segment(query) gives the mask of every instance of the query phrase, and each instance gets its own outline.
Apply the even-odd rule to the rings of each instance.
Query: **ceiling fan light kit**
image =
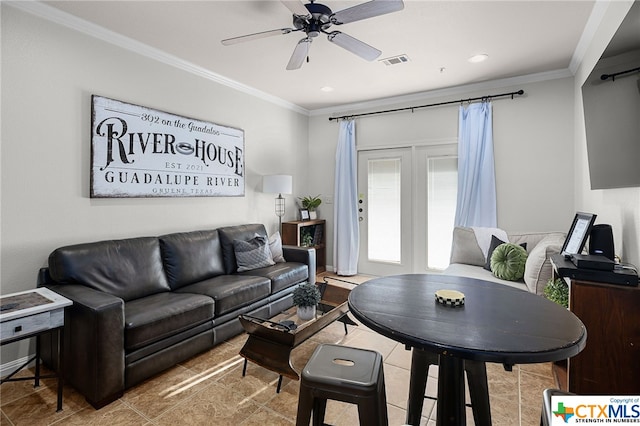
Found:
[[[221,41],[223,45],[231,45],[239,43],[277,35],[288,34],[292,32],[303,31],[306,35],[295,47],[286,69],[291,70],[299,69],[307,58],[312,40],[322,33],[327,35],[329,41],[368,61],[372,61],[381,55],[381,51],[351,36],[340,31],[328,31],[332,25],[338,25],[366,19],[402,10],[404,6],[403,0],[371,0],[334,13],[328,6],[312,1],[304,5],[300,0],[280,0],[293,15],[293,28],[285,28],[260,32],[226,39]]]

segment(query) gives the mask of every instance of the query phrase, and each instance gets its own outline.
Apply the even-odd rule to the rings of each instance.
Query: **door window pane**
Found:
[[[427,264],[429,269],[444,269],[449,265],[457,195],[457,158],[453,157],[428,158],[427,186],[428,190],[427,199]]]
[[[376,159],[368,161],[368,254],[369,260],[400,263],[401,259],[401,159]]]

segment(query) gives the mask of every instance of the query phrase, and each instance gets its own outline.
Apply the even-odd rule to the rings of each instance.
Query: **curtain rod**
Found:
[[[329,121],[353,118],[358,117],[381,114],[395,112],[411,110],[412,112],[416,109],[439,106],[451,104],[470,102],[481,100],[488,100],[496,98],[510,96],[513,100],[515,95],[523,95],[525,92],[521,88],[520,90],[512,92],[493,95],[488,95],[479,97],[436,103],[411,107],[407,107],[387,110],[356,114],[347,115],[338,117],[330,117]]]
[[[617,76],[625,74],[634,72],[638,72],[640,71],[640,67],[632,69],[631,69],[611,74],[602,74],[601,76],[601,80],[606,80],[611,77],[613,82]]]

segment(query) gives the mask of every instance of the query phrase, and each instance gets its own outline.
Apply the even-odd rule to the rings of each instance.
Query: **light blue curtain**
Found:
[[[458,188],[455,226],[497,227],[497,209],[492,130],[492,105],[489,101],[459,107]]]
[[[339,275],[356,275],[359,250],[358,204],[357,187],[357,161],[355,145],[355,124],[354,120],[340,121],[338,145],[336,152],[335,187],[334,192],[334,232],[333,263],[335,272]]]

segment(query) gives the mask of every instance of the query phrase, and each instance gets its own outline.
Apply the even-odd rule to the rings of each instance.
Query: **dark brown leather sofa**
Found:
[[[97,409],[119,398],[125,390],[170,367],[243,332],[238,316],[243,313],[268,318],[293,305],[292,293],[297,284],[308,281],[315,282],[315,249],[283,245],[284,263],[238,273],[233,240],[249,240],[257,234],[266,237],[266,230],[260,223],[150,237],[94,242],[58,248],[49,255],[48,267],[40,270],[37,286],[45,286],[72,300],[74,305],[66,309],[64,333],[64,374],[66,382],[75,387]],[[41,354],[46,365],[55,365],[57,349],[55,340],[42,338]]]

